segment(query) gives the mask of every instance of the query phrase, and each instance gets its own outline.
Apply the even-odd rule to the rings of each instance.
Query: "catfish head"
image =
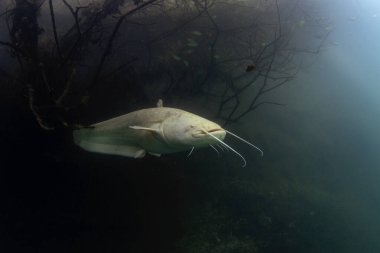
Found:
[[[216,123],[191,113],[184,111],[180,111],[182,112],[168,117],[162,122],[161,129],[164,141],[169,145],[178,147],[189,148],[195,147],[196,148],[206,147],[210,145],[216,144],[220,143],[216,139],[223,141],[226,135],[226,131],[222,127]]]

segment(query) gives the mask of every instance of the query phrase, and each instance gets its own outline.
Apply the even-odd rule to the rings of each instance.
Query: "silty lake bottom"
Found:
[[[263,106],[226,127],[263,149],[264,155],[228,135],[225,140],[247,159],[247,167],[241,168],[242,160],[231,152],[219,150],[219,156],[212,148],[196,149],[190,157],[184,152],[157,157],[148,155],[142,159],[137,159],[86,152],[72,142],[72,129],[62,126],[50,131],[42,129],[30,109],[27,89],[4,78],[0,90],[1,139],[0,194],[0,252],[201,252],[301,252],[368,253],[380,251],[380,191],[379,187],[380,175],[380,101],[380,59],[379,55],[380,23],[380,5],[374,1],[307,1],[318,6],[318,17],[328,17],[331,30],[317,55],[298,55],[294,59],[300,66],[291,81],[271,92],[268,99],[286,106]],[[118,98],[119,87],[101,90],[105,101],[97,100],[94,111],[84,109],[80,112],[88,115],[73,115],[75,119],[82,118],[94,122],[129,112],[121,103],[111,103]],[[180,107],[205,116],[214,115],[205,108],[214,108],[196,96]],[[307,18],[301,15],[296,24],[301,29],[307,29]],[[140,107],[154,107],[157,96]],[[14,60],[2,61],[2,66],[13,68]],[[304,9],[306,13],[315,15],[314,9]],[[168,106],[179,100],[168,98]],[[192,67],[189,59],[188,66],[183,61],[181,67]],[[308,42],[308,38],[300,36],[298,40]]]

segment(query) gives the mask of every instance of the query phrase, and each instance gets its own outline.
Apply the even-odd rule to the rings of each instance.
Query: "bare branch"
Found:
[[[253,110],[257,109],[259,106],[266,104],[268,104],[280,106],[286,106],[286,104],[274,102],[266,101],[262,101],[264,102],[261,102],[255,105],[252,109]]]
[[[77,7],[75,11],[74,10],[72,6],[66,1],[68,0],[63,0],[63,4],[64,3],[71,13],[74,19],[76,29],[77,29],[78,36],[80,37],[81,35],[81,30],[79,22],[78,13],[81,8],[86,8],[84,7]]]
[[[59,41],[57,33],[56,22],[55,20],[54,9],[53,5],[52,0],[49,0],[49,5],[51,18],[53,31],[55,42],[59,58],[62,58],[61,50],[60,48]]]
[[[61,95],[57,100],[56,98],[56,104],[60,106],[62,106],[62,103],[63,101],[67,96],[68,95],[73,81],[72,80],[76,73],[75,67],[71,72],[71,73],[67,82],[66,83],[65,87]]]
[[[150,0],[148,1],[143,3],[139,5],[133,9],[120,16],[116,24],[115,25],[113,30],[109,38],[106,46],[99,63],[95,71],[95,74],[91,83],[87,90],[89,90],[93,88],[97,85],[97,82],[103,68],[107,55],[110,53],[114,39],[115,39],[121,25],[126,17],[132,15],[138,11],[153,3],[159,1],[157,0]]]

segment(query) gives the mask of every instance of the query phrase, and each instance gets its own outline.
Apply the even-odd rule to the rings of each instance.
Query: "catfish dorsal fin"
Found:
[[[158,107],[163,107],[163,100],[161,99],[159,99],[157,103],[157,107],[160,108]]]

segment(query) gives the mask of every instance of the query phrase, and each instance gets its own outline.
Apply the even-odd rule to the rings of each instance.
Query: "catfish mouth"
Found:
[[[220,135],[221,134],[225,134],[225,130],[221,128],[212,128],[214,129],[209,129],[208,128],[207,133],[203,130],[195,130],[192,134],[193,137],[197,138],[207,136],[209,134],[216,136]]]

